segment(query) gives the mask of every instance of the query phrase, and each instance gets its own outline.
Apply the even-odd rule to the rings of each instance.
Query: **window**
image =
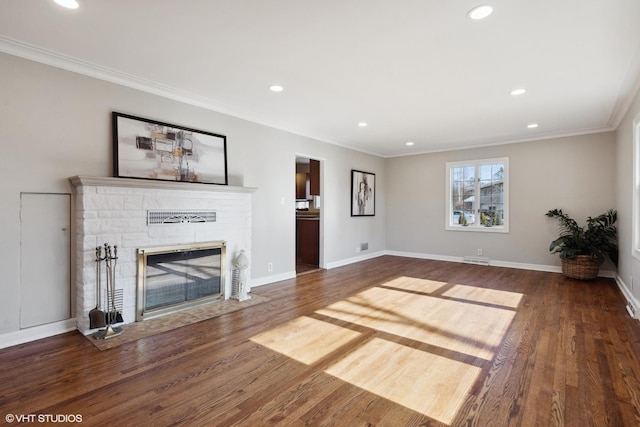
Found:
[[[508,232],[508,158],[498,158],[473,161],[457,162],[446,162],[447,181],[446,195],[446,230],[471,231]]]

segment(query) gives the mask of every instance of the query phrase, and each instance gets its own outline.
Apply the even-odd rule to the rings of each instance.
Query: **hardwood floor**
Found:
[[[308,274],[308,273],[320,270],[320,268],[318,265],[314,265],[301,263],[297,263],[296,266],[296,274],[299,275],[304,274]]]
[[[582,282],[566,279],[558,274],[386,256],[340,268],[309,273],[288,281],[256,288],[253,293],[269,297],[269,301],[101,352],[77,331],[0,351],[0,420],[7,414],[79,414],[83,425],[128,425],[251,426],[274,425],[382,426],[552,426],[640,426],[640,324],[628,316],[621,293],[612,279]]]

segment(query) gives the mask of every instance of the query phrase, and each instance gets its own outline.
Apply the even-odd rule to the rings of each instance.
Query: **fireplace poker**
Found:
[[[115,290],[116,288],[115,273],[118,257],[117,249],[117,245],[113,245],[113,252],[110,251],[109,256],[108,274],[110,274],[110,280],[111,304],[110,311],[109,315],[111,319],[111,323],[118,323],[123,322],[123,318],[121,314],[117,309],[115,305]]]
[[[96,307],[89,312],[90,329],[92,329],[104,327],[106,325],[105,320],[105,314],[101,308],[101,262],[104,258],[102,256],[102,247],[96,247]]]
[[[106,295],[107,299],[106,308],[106,321],[109,328],[113,323],[113,317],[111,311],[112,299],[113,297],[111,289],[111,246],[105,243],[105,257],[106,279]]]

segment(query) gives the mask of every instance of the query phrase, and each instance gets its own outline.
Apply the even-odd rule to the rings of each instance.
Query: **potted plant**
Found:
[[[571,218],[560,209],[555,209],[547,211],[546,216],[559,219],[560,225],[560,234],[558,238],[552,241],[549,247],[550,252],[559,254],[562,264],[562,271],[564,275],[571,278],[587,280],[597,277],[599,266],[608,258],[617,266],[618,257],[617,232],[615,225],[617,218],[617,212],[612,209],[596,217],[587,219],[586,227],[579,226],[576,221]]]

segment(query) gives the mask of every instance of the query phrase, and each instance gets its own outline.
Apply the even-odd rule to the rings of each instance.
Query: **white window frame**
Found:
[[[632,200],[632,254],[636,259],[640,259],[640,115],[638,115],[633,122],[633,177]]]
[[[510,220],[509,211],[509,157],[495,158],[453,162],[446,162],[446,166],[445,213],[445,229],[452,231],[481,232],[498,233],[509,233],[509,224]],[[479,169],[480,165],[495,164],[500,162],[504,165],[503,188],[503,205],[504,218],[503,225],[489,227],[481,225],[479,219],[480,217],[478,205],[474,206],[475,215],[476,221],[472,224],[465,226],[453,223],[452,184],[452,170],[457,167],[472,166],[476,167],[476,194],[480,193],[478,181]]]

